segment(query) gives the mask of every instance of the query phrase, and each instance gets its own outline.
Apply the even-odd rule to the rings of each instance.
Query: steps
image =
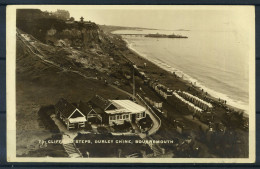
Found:
[[[155,156],[159,156],[164,154],[162,150],[159,146],[160,145],[154,144],[153,143],[152,149],[153,151]]]
[[[164,154],[165,152],[164,151],[158,144],[148,143],[149,147],[152,149],[154,156],[159,156]],[[145,138],[151,140],[153,139],[150,137]]]
[[[82,158],[82,156],[78,149],[76,148],[75,144],[71,143],[67,143],[69,144],[63,144],[63,146],[66,152],[68,153],[69,157],[78,158]]]

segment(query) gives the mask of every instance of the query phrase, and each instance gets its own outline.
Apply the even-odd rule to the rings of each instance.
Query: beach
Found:
[[[243,152],[241,156],[239,155],[235,157],[243,157],[248,156],[248,123],[249,117],[244,110],[236,107],[224,102],[223,98],[220,99],[208,93],[200,87],[184,78],[166,69],[167,65],[159,66],[157,62],[152,62],[149,58],[130,46],[128,44],[126,39],[123,38],[116,43],[128,46],[122,50],[121,55],[125,57],[129,62],[129,64],[137,68],[135,71],[135,83],[136,93],[140,94],[143,96],[163,103],[162,112],[156,110],[156,113],[162,121],[162,125],[160,129],[152,138],[155,139],[172,139],[178,137],[179,139],[183,138],[183,134],[177,133],[175,127],[176,121],[180,122],[185,126],[186,130],[194,134],[191,138],[202,147],[203,151],[200,157],[234,157],[233,155],[228,155],[226,151],[222,153],[222,149],[228,150],[233,154],[233,150],[236,151]],[[177,96],[171,96],[166,99],[159,95],[150,84],[150,82],[155,82],[160,85],[163,85],[175,92],[187,92],[207,102],[212,104],[213,108],[214,109],[206,111],[201,115],[204,116],[208,111],[213,114],[214,118],[210,121],[205,121],[199,116],[196,117],[188,108],[187,104],[177,99]],[[219,127],[225,125],[224,130],[219,128],[218,131],[213,131],[218,133],[218,139],[214,139],[210,141],[205,138],[203,139],[201,135],[198,131],[202,131],[210,135],[210,131],[209,129],[211,125],[216,125]],[[220,147],[212,148],[213,142],[218,142],[217,140],[221,141],[221,144],[226,146],[221,148]],[[128,86],[121,86],[120,88],[129,92],[132,92],[132,88]],[[145,83],[141,75],[142,71],[149,80],[149,84]],[[232,144],[228,141],[232,138],[235,138],[236,142],[232,142]],[[226,131],[224,135],[221,131]]]
[[[150,38],[139,36],[123,36],[123,39],[126,41],[129,48],[144,58],[155,64],[161,68],[169,72],[175,72],[175,74],[187,81],[192,83],[199,88],[202,89],[217,99],[226,100],[228,104],[239,109],[243,110],[248,114],[248,85],[248,67],[242,65],[247,61],[246,53],[241,54],[241,50],[237,51],[235,47],[238,45],[238,41],[242,43],[243,42],[242,37],[238,37],[235,33],[231,33],[231,37],[226,37],[226,42],[222,42],[224,37],[228,34],[221,32],[207,33],[196,32],[196,36],[189,31],[182,31],[180,32],[176,32],[182,35],[190,35],[188,39],[184,39]],[[213,39],[217,42],[211,45],[206,45],[205,42],[201,43],[203,37],[207,44],[209,40]],[[201,44],[193,46],[196,41],[194,38],[198,38]],[[156,32],[160,32],[160,30],[153,30],[147,31],[146,29],[145,33]],[[115,31],[116,34],[125,33],[130,31]],[[129,33],[144,33],[144,31],[132,31]],[[165,34],[169,34],[173,31],[161,31]],[[230,49],[225,48],[228,42]],[[217,43],[224,43],[221,45],[215,44]],[[221,36],[223,36],[217,39],[216,36]],[[207,36],[207,39],[202,36]],[[205,50],[211,52],[204,52]],[[208,50],[209,47],[212,50]]]

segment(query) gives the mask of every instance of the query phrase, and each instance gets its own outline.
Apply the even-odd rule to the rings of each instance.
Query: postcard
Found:
[[[12,162],[54,162],[119,163],[253,163],[255,159],[255,19],[254,6],[219,6],[127,5],[9,5],[7,9],[7,146],[7,161]]]

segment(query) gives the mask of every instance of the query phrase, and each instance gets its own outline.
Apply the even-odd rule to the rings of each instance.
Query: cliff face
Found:
[[[18,10],[17,15],[17,28],[33,36],[37,39],[44,43],[55,46],[63,47],[64,46],[69,46],[74,48],[79,49],[85,50],[94,49],[98,51],[101,50],[101,46],[107,45],[107,41],[103,32],[95,23],[88,21],[74,21],[68,20],[66,21],[47,14],[38,10]]]
[[[104,75],[118,73],[118,70],[123,70],[127,61],[122,54],[126,49],[125,41],[116,36],[112,36],[108,33],[104,33],[95,23],[87,21],[88,22],[80,21],[80,22],[69,20],[65,21],[45,14],[38,10],[23,10],[17,13],[17,30],[19,35],[28,45],[24,47],[30,47],[38,52],[39,56],[46,59],[62,69],[79,71],[86,75],[93,75],[93,71],[106,74]],[[20,56],[23,52],[18,52]]]
[[[103,33],[95,23],[87,23],[75,22],[72,24],[68,24],[66,28],[62,30],[59,30],[53,26],[49,29],[46,32],[44,40],[46,43],[51,44],[57,46],[70,46],[79,49],[89,49],[94,48],[102,43],[106,43],[103,38],[104,34]],[[58,43],[62,41],[64,42],[60,43]]]

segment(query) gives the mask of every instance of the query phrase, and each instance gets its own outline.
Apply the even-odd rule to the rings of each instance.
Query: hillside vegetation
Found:
[[[27,154],[30,149],[37,149],[38,140],[51,137],[51,133],[42,128],[38,123],[39,119],[37,113],[40,109],[43,106],[56,104],[59,98],[65,98],[70,102],[87,101],[96,94],[101,95],[106,98],[127,98],[126,94],[122,93],[114,88],[106,84],[105,81],[111,82],[115,81],[118,71],[128,71],[128,66],[120,63],[126,63],[118,52],[113,49],[117,47],[113,42],[113,38],[104,34],[93,22],[93,27],[77,27],[69,26],[62,20],[47,16],[38,10],[27,10],[22,12],[18,10],[17,15],[16,65],[16,82],[17,124],[17,155]],[[61,36],[65,29],[72,31],[76,30],[81,32],[81,38],[75,38],[73,34],[64,36]],[[52,35],[48,35],[49,29],[55,29],[56,33]],[[73,42],[78,39],[83,46],[78,46]]]

